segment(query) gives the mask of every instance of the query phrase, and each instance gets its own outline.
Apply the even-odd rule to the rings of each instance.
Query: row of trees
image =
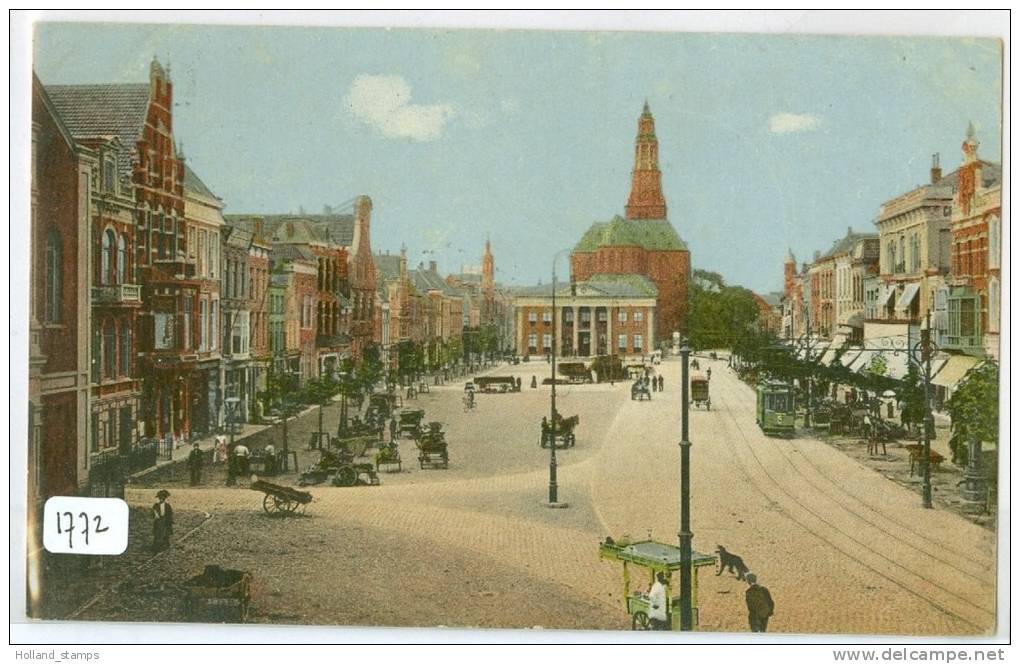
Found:
[[[689,346],[694,350],[701,350],[717,348],[734,348],[749,330],[755,330],[760,312],[754,293],[745,288],[727,285],[722,276],[717,273],[704,270],[694,270],[690,287],[690,311],[688,329]]]

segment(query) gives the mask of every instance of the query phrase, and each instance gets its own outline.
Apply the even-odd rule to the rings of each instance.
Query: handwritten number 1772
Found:
[[[109,527],[103,526],[101,515],[95,515],[90,518],[86,512],[81,512],[76,516],[80,519],[81,529],[80,533],[84,536],[85,547],[89,545],[89,538],[90,532],[97,534],[108,531]],[[56,512],[56,526],[58,535],[66,533],[68,537],[68,547],[73,549],[73,541],[75,530],[75,516],[70,512]],[[94,522],[94,527],[90,527],[90,522]]]

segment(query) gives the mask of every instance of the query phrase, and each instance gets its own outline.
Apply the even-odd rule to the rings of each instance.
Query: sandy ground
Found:
[[[477,411],[463,413],[460,383],[436,388],[407,405],[426,408],[426,419],[443,421],[450,444],[450,470],[419,470],[413,442],[401,441],[404,472],[383,474],[381,487],[311,487],[315,499],[304,518],[273,519],[261,513],[261,494],[242,488],[225,488],[215,475],[197,489],[170,482],[175,509],[203,524],[167,553],[145,562],[132,574],[146,583],[110,590],[79,616],[83,618],[130,620],[180,620],[178,584],[210,563],[250,570],[257,580],[251,619],[271,623],[490,626],[580,629],[627,629],[620,567],[597,559],[597,543],[611,533],[676,542],[678,517],[679,363],[661,364],[667,389],[648,402],[631,402],[627,384],[558,388],[558,411],[581,416],[576,448],[558,452],[559,499],[571,505],[565,509],[547,509],[549,453],[538,446],[539,421],[548,411],[549,387],[529,390],[530,376],[548,373],[548,365],[538,361],[498,371],[523,376],[522,394],[480,395]],[[753,422],[753,393],[719,363],[713,364],[712,411],[692,412],[692,523],[695,549],[710,554],[719,543],[741,556],[773,594],[778,606],[769,631],[810,633],[981,634],[994,627],[995,534],[945,510],[921,510],[919,496],[816,438],[774,439],[763,436]],[[699,573],[700,630],[747,631],[742,582],[708,568]],[[290,426],[293,441],[306,441],[317,420],[314,412]],[[129,489],[128,501],[142,507],[151,503],[152,486]],[[336,409],[328,410],[327,427],[336,427]],[[132,540],[149,536],[144,527],[132,534]],[[148,610],[130,597],[147,598]]]

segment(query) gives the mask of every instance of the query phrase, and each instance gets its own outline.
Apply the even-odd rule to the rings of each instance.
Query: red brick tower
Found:
[[[491,251],[490,242],[487,238],[482,261],[482,272],[481,287],[484,294],[490,295],[494,289],[494,259]]]
[[[646,100],[638,125],[638,134],[636,139],[634,168],[632,172],[632,189],[625,209],[626,219],[666,219],[666,204],[661,187],[661,173],[658,167],[658,143],[655,133],[654,120]]]
[[[788,253],[784,263],[784,296],[789,297],[793,290],[796,280],[796,260],[791,250],[788,250]]]

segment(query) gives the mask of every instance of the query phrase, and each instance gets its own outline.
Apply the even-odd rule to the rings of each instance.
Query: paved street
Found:
[[[495,370],[522,376],[522,394],[479,395],[475,412],[462,411],[462,381],[438,387],[409,404],[426,409],[426,420],[443,421],[451,451],[450,470],[419,470],[413,441],[401,441],[404,472],[383,474],[381,487],[315,487],[306,519],[267,519],[261,512],[261,494],[237,488],[175,488],[172,501],[179,512],[208,512],[212,517],[167,554],[151,562],[146,576],[181,580],[210,562],[252,570],[258,580],[253,619],[264,622],[585,628],[629,628],[621,596],[621,568],[597,558],[597,543],[607,535],[654,538],[675,543],[678,519],[679,361],[662,364],[666,393],[654,393],[652,402],[631,402],[628,383],[558,388],[558,409],[564,416],[580,415],[577,447],[558,453],[560,499],[571,504],[567,510],[546,509],[549,453],[538,446],[538,420],[549,411],[548,386],[529,390],[530,376],[547,376],[549,365],[540,361]],[[916,634],[977,634],[993,629],[995,535],[947,511],[920,509],[918,496],[816,439],[767,439],[754,424],[754,393],[726,370],[724,361],[713,365],[712,411],[692,410],[692,507],[695,550],[709,553],[720,543],[741,557],[771,591],[778,605],[769,631]],[[747,631],[742,582],[705,568],[699,576],[701,630]],[[317,422],[314,411],[291,425],[293,445],[303,447]],[[84,616],[117,616],[114,600],[97,602]],[[134,505],[151,505],[151,488],[130,488],[127,498]],[[336,427],[336,408],[329,408],[326,426]]]

